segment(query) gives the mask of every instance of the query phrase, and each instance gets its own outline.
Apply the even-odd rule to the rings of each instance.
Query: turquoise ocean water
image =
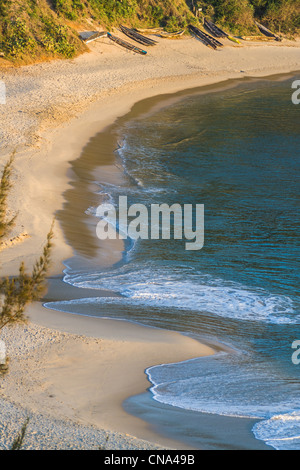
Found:
[[[122,262],[107,270],[66,267],[64,281],[81,288],[109,289],[120,293],[122,297],[84,299],[48,304],[49,308],[85,314],[88,307],[95,315],[126,319],[147,325],[179,331],[196,338],[223,342],[232,352],[220,352],[213,357],[176,364],[156,366],[148,370],[152,399],[163,404],[203,413],[260,419],[252,430],[255,437],[277,449],[300,449],[300,366],[292,363],[292,343],[300,338],[299,256],[300,196],[300,106],[292,105],[292,78],[280,81],[263,80],[241,83],[224,90],[187,96],[169,106],[140,118],[126,122],[118,131],[121,144],[116,156],[124,174],[123,183],[118,186],[99,181],[99,196],[117,207],[119,195],[128,196],[128,204],[205,204],[205,244],[201,251],[187,251],[182,240],[133,240],[127,244]],[[86,208],[91,213],[97,208]]]

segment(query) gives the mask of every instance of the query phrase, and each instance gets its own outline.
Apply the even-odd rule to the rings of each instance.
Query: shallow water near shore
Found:
[[[86,208],[82,200],[80,207],[94,221],[97,204],[104,200],[117,205],[119,195],[127,195],[129,204],[205,204],[205,246],[200,252],[187,252],[183,240],[142,240],[126,244],[122,261],[103,268],[86,252],[87,262],[67,260],[64,281],[80,289],[103,289],[115,291],[120,297],[97,297],[48,303],[46,307],[74,313],[125,319],[156,327],[176,330],[210,344],[222,342],[225,349],[212,357],[168,365],[155,366],[146,371],[152,388],[144,401],[154,400],[161,405],[213,416],[225,416],[253,420],[253,428],[247,431],[261,441],[251,441],[259,449],[262,441],[278,449],[300,449],[300,434],[299,367],[292,363],[292,342],[300,338],[299,260],[299,167],[300,163],[299,108],[291,103],[292,78],[280,81],[260,80],[238,84],[218,92],[188,96],[154,112],[122,122],[116,131],[120,145],[116,157],[118,176],[109,182],[100,176],[101,170],[85,177],[93,188],[93,201]],[[100,136],[84,149],[95,160],[102,150]],[[185,441],[195,445],[190,435],[201,435],[195,419],[188,433],[178,424]],[[138,407],[124,405],[139,415],[143,414],[141,400]],[[112,157],[114,137],[105,152]]]

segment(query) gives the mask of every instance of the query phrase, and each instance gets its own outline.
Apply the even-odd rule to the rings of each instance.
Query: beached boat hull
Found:
[[[238,39],[231,36],[228,36],[228,38],[229,40],[238,44],[241,44],[239,40]]]
[[[240,44],[240,41],[237,39],[231,36],[227,33],[225,32],[217,26],[212,22],[206,19],[204,19],[204,25],[208,32],[217,38],[226,38],[235,43]]]
[[[119,45],[130,51],[141,54],[142,55],[146,55],[147,53],[147,51],[141,49],[121,39],[117,37],[112,35],[111,33],[107,33],[107,37],[114,42]]]
[[[182,30],[175,32],[171,33],[167,32],[162,28],[155,28],[145,29],[137,28],[136,30],[138,33],[149,34],[155,35],[160,37],[163,38],[169,39],[178,38],[184,35],[185,31],[186,30]]]
[[[164,31],[164,29],[162,28],[147,28],[149,29],[136,28],[136,31],[143,34],[154,34],[154,35]]]
[[[240,38],[245,41],[273,41],[274,39],[273,37],[259,36],[241,36]]]
[[[204,25],[205,27],[211,35],[212,34],[214,37],[219,38],[227,38],[228,36],[229,35],[214,24],[214,23],[210,21],[205,18],[204,21]]]
[[[160,37],[168,39],[175,39],[183,36],[185,32],[185,30],[182,30],[177,32],[171,33],[165,32],[163,31],[157,34],[160,36]]]
[[[259,23],[256,20],[255,22],[256,26],[257,26],[261,33],[268,37],[276,40],[277,41],[282,41],[282,39],[278,36],[272,32],[264,26]]]
[[[95,40],[100,38],[107,37],[107,32],[91,31],[84,31],[80,33],[79,32],[79,36],[82,41],[86,44],[87,44]]]
[[[144,36],[143,36],[136,31],[132,29],[126,27],[122,25],[121,24],[120,28],[123,34],[127,35],[129,38],[145,46],[153,46],[157,44],[157,41],[155,41],[152,39],[147,38]]]
[[[222,43],[213,37],[205,33],[198,28],[192,25],[189,25],[189,28],[192,33],[197,37],[207,46],[215,50],[219,47],[222,47],[223,45]]]

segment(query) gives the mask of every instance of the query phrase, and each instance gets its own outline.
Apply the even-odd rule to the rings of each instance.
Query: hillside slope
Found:
[[[60,57],[65,58],[71,58],[83,52],[87,48],[78,37],[78,31],[85,29],[110,29],[122,23],[135,27],[140,26],[154,27],[161,26],[170,31],[186,27],[190,23],[197,24],[206,15],[235,34],[258,32],[253,21],[255,17],[273,29],[290,35],[295,33],[300,27],[300,0],[139,0],[0,0],[0,56],[14,63],[28,63]],[[193,14],[198,10],[198,18]]]

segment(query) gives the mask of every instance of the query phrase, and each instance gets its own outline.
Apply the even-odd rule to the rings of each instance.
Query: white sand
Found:
[[[192,38],[173,41],[163,40],[144,57],[127,52],[104,39],[91,44],[91,52],[71,61],[59,61],[15,69],[0,69],[0,78],[6,82],[8,96],[7,105],[0,106],[1,126],[1,154],[3,162],[13,148],[17,148],[13,189],[10,199],[10,207],[15,211],[19,210],[18,222],[11,236],[12,240],[1,252],[2,274],[15,274],[22,259],[29,267],[40,253],[55,212],[63,207],[63,195],[72,177],[69,162],[79,157],[82,148],[93,135],[130,110],[134,103],[144,98],[246,76],[258,77],[300,70],[299,42],[267,43],[238,46],[228,42],[223,50],[214,52]],[[110,437],[107,446],[111,448],[143,448],[156,442],[162,446],[176,447],[176,443],[155,435],[145,424],[122,411],[122,402],[126,397],[143,391],[149,386],[144,371],[148,366],[214,353],[211,349],[176,333],[146,328],[123,322],[99,320],[46,311],[39,305],[34,305],[27,310],[31,320],[29,327],[3,331],[3,337],[7,343],[10,357],[10,372],[0,383],[0,396],[2,415],[0,422],[0,448],[7,448],[24,417],[30,412],[31,418],[26,447],[34,448],[94,448],[105,443],[107,432]],[[63,260],[72,256],[72,249],[66,242],[60,226],[56,222],[52,274],[61,274]],[[147,440],[150,444],[125,435],[125,433]]]
[[[135,436],[150,442],[175,448],[176,444],[170,440],[158,437],[140,420],[128,415],[122,410],[122,402],[131,395],[144,392],[149,385],[144,370],[154,364],[165,363],[183,360],[213,353],[211,349],[195,341],[176,333],[148,328],[126,322],[94,319],[88,319],[78,316],[71,317],[67,314],[46,311],[38,305],[31,307],[31,326],[4,332],[2,336],[8,346],[10,358],[10,371],[1,381],[1,396],[18,408],[25,409],[30,416],[42,415],[57,420],[66,420],[79,426],[93,426],[97,429],[105,429],[107,434],[114,433]],[[51,323],[51,329],[36,325],[35,323]],[[57,325],[66,334],[53,329]],[[64,439],[63,445],[72,445]],[[124,445],[124,439],[119,442]],[[146,444],[136,443],[140,446]]]
[[[1,136],[0,156],[6,156],[14,149],[19,150],[16,161],[15,184],[10,207],[19,210],[18,223],[12,237],[25,233],[30,236],[25,243],[16,245],[13,250],[0,253],[4,273],[9,274],[17,271],[20,259],[25,257],[29,265],[33,263],[39,253],[55,212],[62,207],[63,199],[62,194],[66,189],[71,176],[69,161],[77,159],[88,139],[129,111],[134,103],[149,97],[242,77],[256,77],[293,71],[300,69],[299,42],[263,43],[239,46],[229,42],[223,50],[213,51],[194,39],[169,40],[159,39],[159,45],[149,50],[149,55],[145,57],[128,52],[104,38],[90,44],[92,51],[70,61],[59,61],[14,69],[0,69],[0,79],[5,80],[7,91],[7,105],[0,105]],[[55,272],[61,272],[59,262],[73,253],[65,243],[61,231],[56,227],[57,242],[54,257]]]

